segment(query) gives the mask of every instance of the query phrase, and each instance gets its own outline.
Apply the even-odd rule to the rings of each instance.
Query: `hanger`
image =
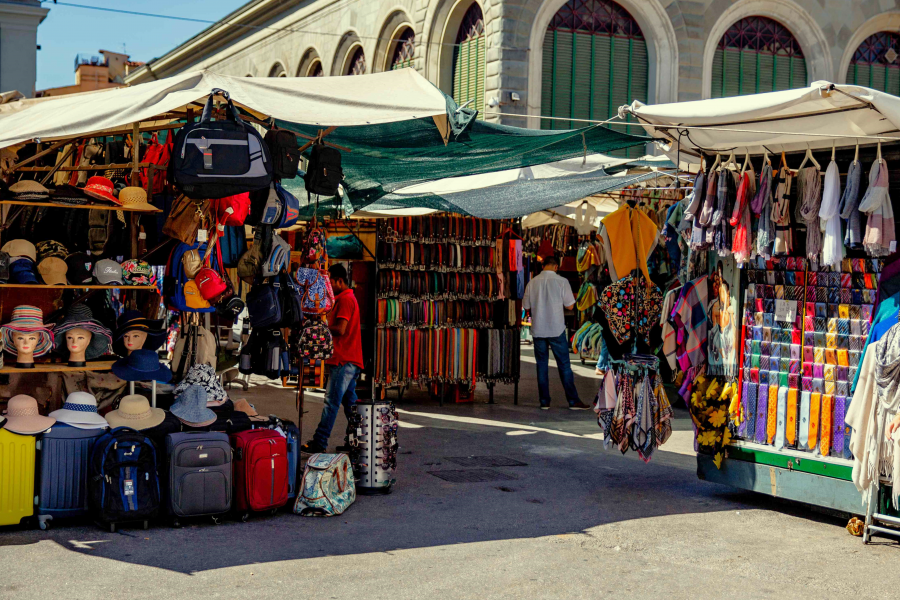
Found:
[[[812,155],[811,150],[807,143],[807,150],[803,160],[800,165],[796,170],[798,172],[802,170],[808,160],[814,164],[817,169],[821,170],[821,166]]]
[[[876,160],[881,162],[882,158],[881,147],[881,142],[880,139],[877,145],[877,156]]]
[[[764,154],[763,159],[764,163],[767,163],[771,168],[772,164],[771,160],[769,156],[768,150],[764,148]]]
[[[735,153],[733,149],[729,155],[726,161],[720,168],[725,169],[729,168],[729,165],[733,166],[737,170],[738,166],[735,159]]]
[[[721,155],[720,154],[716,154],[716,158],[714,162],[710,168],[710,170],[714,170],[719,164],[721,159]]]
[[[836,145],[835,141],[833,140],[832,150],[831,159],[832,162],[835,161]]]
[[[509,232],[510,236],[514,236],[519,239],[523,239],[514,231],[509,227],[511,226],[506,225],[503,230],[502,229],[498,237],[501,238],[505,236]]]
[[[743,165],[741,166],[740,175],[743,175],[747,168],[749,164],[750,166],[752,171],[752,164],[750,163],[750,159],[749,152],[745,150],[745,157]]]
[[[855,153],[854,158],[854,162],[858,162],[859,146],[858,137],[856,140]]]

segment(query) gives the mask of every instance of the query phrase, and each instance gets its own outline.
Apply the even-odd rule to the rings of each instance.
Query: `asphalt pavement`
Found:
[[[427,393],[411,390],[398,405],[401,421],[398,481],[391,495],[360,497],[344,515],[333,518],[303,518],[284,511],[276,516],[257,516],[248,522],[198,523],[177,530],[161,524],[148,530],[126,529],[113,535],[92,525],[59,523],[49,532],[23,528],[0,528],[0,598],[73,600],[112,597],[161,598],[305,598],[313,599],[528,598],[743,598],[898,596],[900,577],[892,566],[900,556],[900,545],[886,541],[867,546],[844,530],[846,520],[813,512],[809,508],[697,480],[687,412],[679,409],[673,438],[646,464],[635,455],[604,450],[593,412],[567,410],[554,367],[551,371],[554,408],[539,412],[530,347],[525,346],[518,407],[512,404],[512,386],[498,385],[493,406],[481,385],[473,403],[439,406]],[[233,398],[247,397],[263,413],[295,416],[293,393],[274,382],[231,392]],[[575,364],[577,383],[585,403],[592,399],[598,383],[591,368]],[[321,394],[307,395],[304,440],[313,432],[321,410]],[[340,415],[331,442],[341,443],[345,421]]]

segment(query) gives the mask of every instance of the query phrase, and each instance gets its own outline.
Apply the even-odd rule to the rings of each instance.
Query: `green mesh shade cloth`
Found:
[[[521,180],[505,184],[446,194],[405,194],[399,193],[389,194],[364,208],[368,211],[375,211],[402,208],[425,208],[490,219],[515,218],[564,205],[594,194],[617,190],[659,176],[652,172],[621,176],[611,176],[601,171],[590,174],[540,180]],[[339,217],[339,208],[347,215],[351,214],[350,203],[336,198],[320,201],[317,209],[314,201],[308,206],[301,206],[301,219],[309,219],[315,214],[319,217]]]
[[[329,143],[349,149],[342,153],[345,197],[357,211],[391,193],[410,185],[452,177],[486,173],[547,163],[594,153],[604,153],[648,142],[648,138],[629,135],[598,126],[566,131],[534,130],[474,121],[475,111],[464,109],[457,111],[452,99],[448,99],[448,115],[452,116],[450,141],[445,145],[432,117],[391,123],[338,128],[326,138]],[[280,121],[276,121],[277,126],[308,136],[315,136],[320,128]],[[283,182],[284,187],[299,197],[307,196],[300,178]]]

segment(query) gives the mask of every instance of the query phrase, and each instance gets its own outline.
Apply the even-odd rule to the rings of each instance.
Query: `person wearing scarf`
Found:
[[[840,264],[844,256],[844,249],[841,237],[841,227],[839,211],[841,197],[840,192],[840,179],[839,170],[836,162],[832,160],[826,170],[822,200],[819,212],[819,217],[824,225],[824,238],[822,246],[822,265],[835,267]]]
[[[851,249],[861,248],[862,240],[860,229],[859,194],[861,185],[862,165],[856,158],[851,164],[848,170],[845,189],[840,201],[840,218],[847,222],[844,244]]]
[[[844,422],[854,430],[850,440],[850,448],[853,458],[852,480],[862,495],[862,501],[865,506],[881,474],[890,477],[895,473],[900,473],[900,439],[897,412],[900,407],[900,324],[895,324],[881,339],[870,347],[860,368],[860,378]],[[900,496],[900,486],[892,486],[892,503],[896,509]],[[880,446],[880,458],[876,460]]]
[[[771,256],[771,248],[774,241],[774,225],[771,220],[772,191],[773,177],[771,164],[765,161],[759,179],[759,185],[751,203],[751,209],[759,218],[758,230],[755,249],[756,253],[766,258]]]
[[[806,224],[807,232],[807,239],[806,243],[807,255],[809,259],[817,259],[822,249],[822,233],[820,228],[819,213],[822,200],[820,172],[817,167],[808,167],[798,172],[798,187],[797,192],[798,198],[797,215],[798,219]]]
[[[896,239],[894,217],[888,190],[889,177],[886,160],[879,158],[872,166],[869,179],[869,187],[859,205],[859,211],[869,214],[863,241],[864,248],[869,255],[874,257],[887,256],[896,250]]]

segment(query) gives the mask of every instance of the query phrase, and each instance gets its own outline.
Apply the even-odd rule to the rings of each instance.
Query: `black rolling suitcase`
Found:
[[[175,526],[179,526],[181,518],[209,516],[215,518],[230,511],[232,502],[232,450],[227,433],[198,431],[172,434],[167,435],[168,509]]]

